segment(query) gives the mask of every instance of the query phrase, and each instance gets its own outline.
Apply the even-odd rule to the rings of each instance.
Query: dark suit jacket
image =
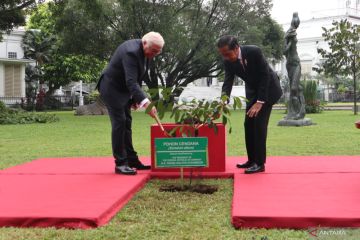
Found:
[[[225,80],[222,89],[222,93],[230,96],[233,85],[235,75],[244,80],[245,86],[246,97],[249,101],[246,106],[254,104],[257,100],[266,102],[268,104],[272,105],[278,101],[282,95],[282,92],[279,79],[276,73],[270,67],[262,53],[259,47],[248,45],[240,46],[243,63],[244,63],[242,67],[239,60],[235,62],[224,61],[225,71]]]
[[[109,63],[103,72],[101,76],[97,85],[98,89],[103,79],[103,78],[107,78],[105,82],[115,88],[116,92],[118,92],[118,96],[110,96],[114,98],[121,97],[123,101],[128,101],[131,97],[134,102],[139,104],[143,100],[147,97],[143,90],[141,88],[142,81],[146,74],[145,59],[141,39],[135,39],[126,41],[120,45],[118,47],[114,53]]]

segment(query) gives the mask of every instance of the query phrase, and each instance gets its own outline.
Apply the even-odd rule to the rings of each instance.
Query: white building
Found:
[[[322,58],[317,52],[317,48],[323,48],[329,50],[327,43],[324,40],[322,36],[323,31],[321,27],[327,28],[331,28],[333,21],[339,21],[342,19],[346,19],[350,22],[354,24],[360,25],[360,11],[358,11],[358,15],[343,14],[341,15],[322,17],[306,20],[302,20],[297,31],[297,36],[298,40],[297,47],[298,54],[301,60],[302,74],[309,74],[314,75],[315,73],[312,69]],[[281,64],[276,66],[276,70],[283,74],[286,74],[285,59]],[[282,25],[285,32],[289,29],[291,23],[287,23]]]
[[[311,69],[315,67],[323,60],[321,55],[317,51],[318,48],[329,50],[328,44],[324,40],[322,36],[323,32],[323,27],[327,29],[331,28],[334,21],[338,21],[345,19],[354,24],[360,25],[360,0],[338,0],[338,8],[334,9],[314,12],[314,17],[310,19],[302,19],[300,14],[299,16],[300,20],[300,24],[297,30],[297,40],[298,38],[297,48],[298,54],[301,61],[301,71],[302,75],[315,76],[317,73]],[[287,76],[286,65],[285,67],[286,62],[285,57],[283,61],[275,66],[275,70],[282,76]],[[320,86],[324,91],[324,100],[328,101],[332,89],[320,82]],[[282,25],[285,32],[289,29],[291,20],[289,17],[289,22]]]
[[[9,34],[3,34],[3,39],[0,43],[0,97],[25,97],[25,67],[27,63],[31,63],[32,61],[27,59],[23,59],[24,53],[21,44],[23,36],[25,33],[25,28],[19,28],[14,30]]]

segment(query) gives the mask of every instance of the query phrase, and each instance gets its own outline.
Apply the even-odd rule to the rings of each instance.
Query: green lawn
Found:
[[[260,239],[265,236],[269,239],[309,239],[308,231],[280,230],[234,230],[231,224],[230,216],[232,193],[232,179],[220,180],[213,179],[205,182],[219,185],[220,190],[212,196],[186,193],[164,193],[157,190],[165,181],[154,180],[150,181],[143,190],[138,193],[125,208],[116,215],[108,225],[97,229],[89,230],[72,230],[0,228],[0,239],[131,239]],[[0,169],[12,166],[38,158],[47,157],[88,156],[106,156],[111,155],[110,141],[110,124],[107,116],[74,117],[71,112],[61,112],[56,114],[61,118],[59,122],[50,124],[12,125],[0,126]],[[354,123],[360,116],[354,116],[351,111],[327,111],[320,114],[308,115],[317,125],[302,128],[276,127],[277,122],[284,116],[283,111],[274,111],[269,125],[268,144],[268,155],[360,155],[360,130],[354,127]],[[154,121],[142,112],[135,112],[133,124],[134,143],[139,155],[150,155],[150,126]],[[245,155],[245,150],[243,132],[243,122],[244,112],[232,112],[233,133],[228,136],[228,155]],[[348,230],[345,239],[359,239],[360,231]]]
[[[355,104],[352,102],[327,102],[325,106],[328,106],[326,107],[331,106],[352,106]],[[285,104],[277,104],[274,106],[285,106]],[[360,102],[357,102],[357,106],[358,104],[359,106]]]

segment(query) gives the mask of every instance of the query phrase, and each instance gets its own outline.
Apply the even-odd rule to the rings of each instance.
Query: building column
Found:
[[[21,97],[25,97],[26,95],[26,90],[25,75],[25,68],[26,64],[21,64],[21,74],[20,78],[21,82]]]
[[[4,65],[1,61],[0,63],[0,97],[5,95],[4,84],[5,79],[4,78]]]

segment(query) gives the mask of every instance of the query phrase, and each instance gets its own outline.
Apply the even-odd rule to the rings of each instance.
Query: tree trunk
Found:
[[[353,75],[354,87],[354,115],[357,115],[357,98],[356,83],[356,71],[353,71]]]
[[[352,64],[353,79],[354,89],[354,115],[357,115],[357,104],[356,99],[357,101],[356,86],[356,71],[357,73],[356,64],[356,57],[357,56],[353,55]]]

